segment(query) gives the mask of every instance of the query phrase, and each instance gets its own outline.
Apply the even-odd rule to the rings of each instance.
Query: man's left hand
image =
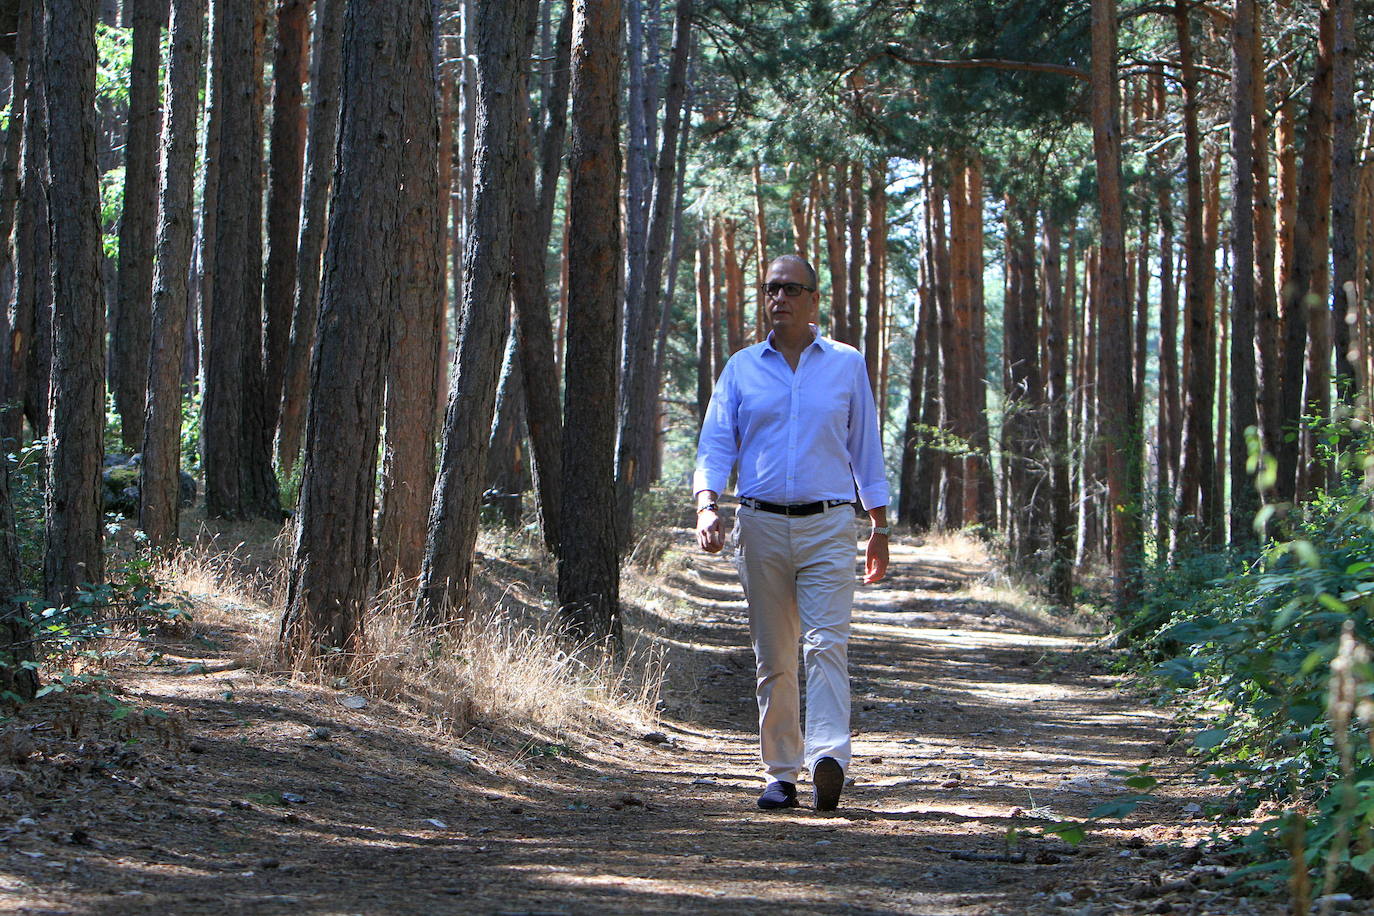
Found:
[[[889,561],[889,537],[882,534],[869,535],[865,553],[865,575],[863,579],[863,584],[874,584],[883,579],[887,570]]]

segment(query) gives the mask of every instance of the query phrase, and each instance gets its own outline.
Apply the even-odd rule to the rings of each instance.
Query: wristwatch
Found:
[[[718,505],[716,501],[711,501],[697,508],[697,514],[706,511],[718,512]]]
[[[874,526],[871,530],[871,535],[879,535],[890,536],[891,532],[891,526]]]

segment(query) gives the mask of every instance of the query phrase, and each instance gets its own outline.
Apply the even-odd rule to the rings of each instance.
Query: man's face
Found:
[[[819,296],[817,291],[808,288],[812,286],[809,273],[802,264],[791,260],[775,261],[769,268],[766,277],[767,301],[771,322],[775,330],[807,326],[817,320]],[[789,296],[783,287],[789,287],[797,290],[797,295]]]

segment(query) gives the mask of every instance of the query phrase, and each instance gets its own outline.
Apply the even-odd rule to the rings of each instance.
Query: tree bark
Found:
[[[627,310],[620,392],[621,416],[617,453],[619,543],[629,544],[634,494],[648,486],[651,471],[657,401],[648,387],[653,375],[653,357],[661,315],[662,283],[672,218],[679,133],[691,37],[692,0],[678,0],[672,57],[670,61],[661,144],[652,177],[642,282],[638,299]]]
[[[421,30],[411,36],[404,72],[407,78],[397,88],[403,109],[404,152],[400,207],[398,279],[394,292],[390,350],[387,361],[380,505],[378,516],[378,571],[383,580],[412,581],[419,575],[423,558],[426,521],[435,478],[435,441],[433,433],[438,397],[435,382],[441,357],[442,327],[446,310],[444,283],[444,234],[440,216],[438,91],[434,17],[428,14],[417,25]]]
[[[847,186],[844,164],[836,164],[834,179],[830,179],[830,171],[825,172],[832,192],[824,195],[826,249],[831,289],[831,309],[830,336],[836,340],[845,340],[848,333],[848,293],[847,264],[845,254],[844,216],[846,210],[843,204],[844,190]]]
[[[572,120],[569,201],[569,302],[564,427],[567,437],[563,454],[564,505],[560,520],[560,543],[579,547],[564,551],[559,563],[558,592],[560,615],[571,637],[580,641],[620,643],[618,546],[616,542],[614,460],[616,369],[618,364],[615,327],[617,311],[621,241],[618,217],[620,156],[617,136],[621,34],[619,0],[586,0],[575,7],[572,65]]]
[[[1285,412],[1292,423],[1303,417],[1314,417],[1316,426],[1323,426],[1330,413],[1330,395],[1332,340],[1331,317],[1328,305],[1329,275],[1329,232],[1332,196],[1331,179],[1334,25],[1333,0],[1323,0],[1319,20],[1317,55],[1308,111],[1294,230],[1292,273],[1284,282],[1286,315],[1302,313],[1307,332],[1305,383],[1302,378],[1302,342],[1294,338],[1294,328],[1288,329],[1285,371],[1293,370],[1293,385],[1305,385],[1301,400],[1292,399],[1292,393],[1285,390]],[[1302,423],[1301,454],[1297,463],[1296,498],[1305,500],[1315,488],[1325,486],[1329,469],[1318,457],[1312,423]],[[1294,403],[1301,405],[1295,410],[1287,410]]]
[[[1258,426],[1256,363],[1255,359],[1256,319],[1254,222],[1255,176],[1253,91],[1256,0],[1236,0],[1231,36],[1233,67],[1231,119],[1231,190],[1232,214],[1231,331],[1230,374],[1231,396],[1230,470],[1231,492],[1231,543],[1238,545],[1254,542],[1252,521],[1258,508],[1257,495],[1247,470],[1247,430]]]
[[[215,37],[223,52],[218,106],[223,127],[220,137],[220,169],[216,199],[211,203],[217,210],[209,342],[206,359],[203,422],[205,457],[206,510],[209,517],[281,519],[281,511],[272,460],[273,429],[267,423],[262,355],[262,208],[263,98],[262,73],[265,11],[257,0],[248,4],[221,3],[215,7]]]
[[[1270,137],[1272,124],[1268,111],[1264,59],[1264,45],[1261,32],[1262,17],[1257,10],[1253,18],[1254,31],[1249,58],[1251,69],[1250,87],[1251,92],[1253,179],[1255,209],[1254,218],[1256,311],[1258,360],[1258,407],[1263,449],[1270,455],[1277,455],[1281,446],[1282,430],[1279,409],[1283,369],[1276,275],[1277,242],[1275,220],[1275,201],[1271,185]]]
[[[969,380],[973,452],[968,460],[969,468],[965,481],[965,499],[980,524],[992,530],[997,523],[987,404],[986,304],[983,278],[984,202],[982,157],[975,153],[967,163],[965,180],[966,202],[964,213],[966,228],[963,234],[967,241],[966,264],[969,311]]]
[[[282,637],[290,655],[342,668],[361,638],[372,570],[372,522],[384,376],[399,278],[394,265],[401,260],[406,237],[401,196],[406,169],[404,88],[408,82],[422,83],[426,73],[413,71],[422,54],[412,53],[412,41],[431,48],[433,23],[431,0],[394,0],[388,4],[353,0],[347,4],[342,41],[343,100],[339,128],[338,165],[324,265],[318,336],[313,357],[300,499]]]
[[[16,9],[16,32],[11,61],[12,86],[0,174],[0,241],[0,269],[0,277],[8,276],[12,268],[17,270],[10,243],[19,207],[20,186],[19,179],[25,133],[25,115],[30,79],[30,50],[35,0],[21,0]],[[18,447],[22,434],[25,378],[21,368],[17,372],[16,361],[23,362],[23,354],[29,344],[28,334],[21,336],[9,311],[8,303],[0,302],[0,341],[7,351],[0,361],[0,443],[7,452]]]
[[[858,161],[851,161],[849,165],[847,194],[848,214],[848,263],[846,274],[848,282],[847,321],[842,341],[856,347],[862,347],[861,335],[863,299],[864,239],[866,209],[863,188],[864,169]]]
[[[16,600],[23,588],[20,571],[19,552],[11,494],[9,464],[5,462],[0,468],[0,696],[10,692],[23,701],[33,700],[38,688],[38,679],[32,667],[24,664],[34,659],[33,645],[29,642],[31,623],[27,616],[27,604]],[[22,47],[24,28],[21,24],[18,42]],[[22,82],[22,78],[16,78],[16,89]]]
[[[303,89],[307,73],[310,34],[309,17],[311,0],[276,0],[276,38],[272,74],[273,86],[267,212],[267,249],[264,288],[263,356],[265,385],[265,421],[275,434],[279,418],[288,357],[296,283],[297,258],[304,177],[304,157],[307,138],[307,119]]]
[[[167,14],[167,0],[131,0],[133,34],[125,156],[125,178],[119,234],[119,253],[116,302],[112,310],[110,382],[117,412],[121,419],[121,440],[126,451],[135,452],[142,444],[150,332],[150,315],[153,279],[153,255],[157,225],[159,152],[157,146],[162,117],[158,89],[161,30]]]
[[[756,303],[755,341],[763,341],[770,330],[768,318],[766,287],[766,275],[768,255],[768,241],[766,211],[764,203],[760,162],[755,160],[751,174],[753,187],[754,207],[756,285],[755,293]]]
[[[1184,101],[1186,194],[1185,229],[1187,240],[1187,278],[1186,285],[1183,383],[1185,423],[1179,493],[1181,517],[1193,517],[1202,530],[1206,530],[1215,477],[1213,428],[1214,390],[1211,336],[1214,320],[1208,309],[1208,291],[1214,284],[1213,251],[1206,247],[1198,117],[1199,103],[1188,8],[1180,1],[1175,10],[1182,71],[1182,92]]]
[[[697,334],[696,355],[697,359],[696,374],[697,417],[698,427],[704,420],[714,383],[713,364],[714,322],[712,312],[710,266],[710,241],[704,232],[696,248],[695,274],[697,279],[696,290],[696,324]]]
[[[952,269],[945,215],[946,188],[937,178],[931,189],[935,262],[935,291],[939,317],[939,337],[941,349],[941,402],[943,409],[943,429],[957,438],[964,435],[962,405],[966,402],[965,377],[956,330],[957,324],[952,286]],[[944,456],[945,467],[941,522],[943,527],[950,530],[959,529],[967,520],[964,511],[964,460],[962,455],[946,452]]]
[[[509,91],[512,86],[523,86],[532,37],[526,25],[538,9],[532,0],[511,3],[481,0],[476,18],[477,71],[476,75],[477,121],[483,126],[475,152],[472,217],[465,240],[462,313],[444,426],[442,450],[428,527],[415,615],[422,623],[435,624],[470,618],[471,563],[478,528],[480,500],[498,376],[512,286],[513,207],[519,148],[518,132],[528,130],[528,113],[522,93]]]
[[[275,449],[278,465],[284,478],[291,477],[301,448],[311,359],[320,308],[321,260],[325,243],[331,183],[334,171],[340,115],[340,79],[342,67],[342,34],[345,0],[318,0],[316,7],[310,82],[311,102],[309,110],[305,158],[306,172],[301,212],[300,234],[296,250],[295,289]]]
[[[1046,321],[1048,435],[1047,446],[1050,484],[1049,511],[1050,557],[1046,593],[1056,605],[1066,608],[1073,607],[1074,550],[1070,476],[1069,410],[1071,403],[1067,385],[1068,310],[1071,306],[1071,297],[1065,296],[1061,272],[1061,226],[1049,213],[1043,219],[1042,256],[1045,290],[1044,312]]]
[[[1101,333],[1097,336],[1100,372],[1099,397],[1108,479],[1108,501],[1111,523],[1111,560],[1114,602],[1119,613],[1130,611],[1138,591],[1138,572],[1140,560],[1139,443],[1136,438],[1138,407],[1132,395],[1130,358],[1126,346],[1130,338],[1130,315],[1125,306],[1123,208],[1121,196],[1121,141],[1117,115],[1117,20],[1115,0],[1092,0],[1092,113],[1101,241],[1100,273]]]
[[[69,603],[79,586],[103,580],[100,480],[103,453],[105,314],[100,267],[101,236],[99,183],[96,156],[95,89],[96,79],[95,0],[46,0],[44,69],[47,94],[49,200],[52,237],[53,349],[48,473],[45,506],[44,596],[51,602]]]
[[[15,221],[15,298],[9,345],[9,371],[15,399],[22,405],[22,412],[11,413],[5,425],[4,438],[21,441],[23,420],[27,418],[33,437],[45,436],[48,430],[52,348],[52,304],[51,231],[48,214],[48,137],[44,40],[44,8],[41,0],[31,0],[27,15],[32,65],[28,67],[20,167],[22,177]]]
[[[167,550],[177,545],[180,496],[181,371],[185,345],[192,241],[197,119],[203,72],[204,3],[200,0],[173,0],[169,34],[171,43],[166,92],[167,115],[161,144],[165,157],[159,200],[156,266],[153,281],[151,353],[147,374],[147,389],[140,485],[140,524],[154,549]]]
[[[1178,290],[1175,282],[1173,202],[1169,187],[1161,185],[1158,191],[1157,207],[1159,216],[1160,281],[1159,406],[1157,434],[1156,529],[1157,553],[1162,561],[1170,555],[1178,490],[1181,448],[1182,416],[1177,332],[1178,316]]]
[[[869,383],[876,401],[880,399],[882,308],[882,262],[885,240],[883,231],[886,226],[886,160],[881,165],[870,169],[868,174],[867,211],[868,232],[866,269],[867,273],[863,348]]]
[[[1333,44],[1332,61],[1333,107],[1331,201],[1331,240],[1333,279],[1331,307],[1337,394],[1346,405],[1354,406],[1358,392],[1358,381],[1351,355],[1351,326],[1359,303],[1355,285],[1356,263],[1356,204],[1358,194],[1356,176],[1356,120],[1354,103],[1355,31],[1353,0],[1335,0],[1333,14]]]
[[[518,320],[515,325],[520,351],[519,366],[523,374],[525,416],[533,455],[532,468],[538,499],[541,528],[546,548],[556,556],[561,493],[562,436],[559,374],[546,291],[545,275],[559,173],[562,167],[566,134],[572,23],[572,6],[565,7],[555,42],[555,74],[545,103],[536,198],[536,185],[528,131],[518,132],[519,151],[515,224],[516,237],[529,242],[514,246],[514,296]]]

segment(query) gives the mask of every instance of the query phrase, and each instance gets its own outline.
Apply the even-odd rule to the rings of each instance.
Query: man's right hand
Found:
[[[709,553],[719,552],[724,547],[724,536],[719,516],[715,510],[709,510],[698,511],[696,532],[699,544],[703,550]]]

